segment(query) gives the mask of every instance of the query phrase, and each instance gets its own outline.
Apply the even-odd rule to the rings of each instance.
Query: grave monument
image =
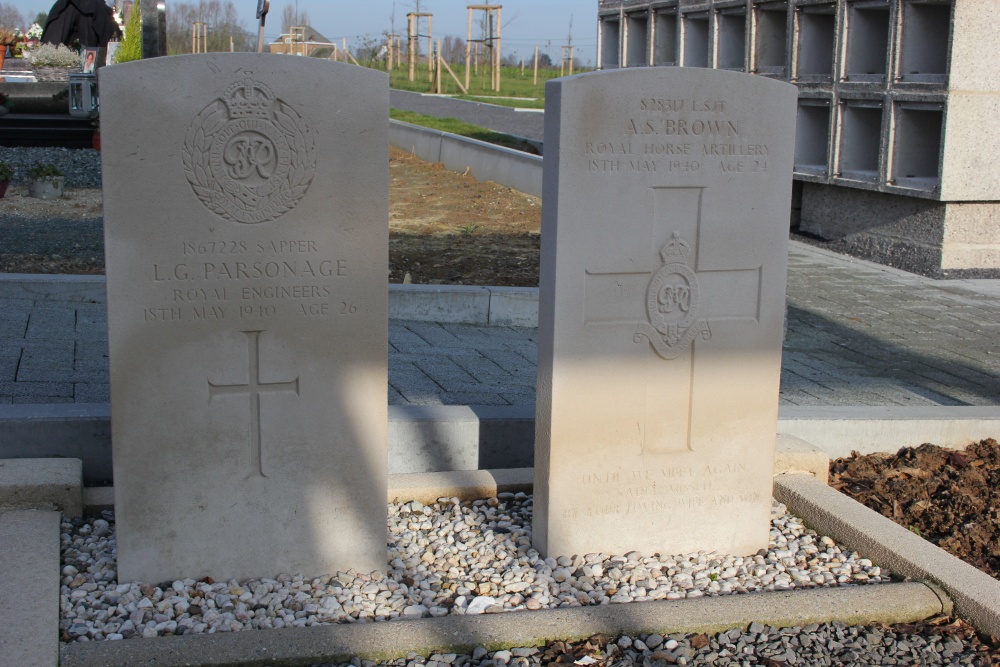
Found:
[[[651,68],[586,74],[548,83],[547,94],[539,332],[533,544],[546,556],[637,551],[670,554],[706,550],[745,555],[767,546],[781,357],[796,92],[792,85],[746,74],[698,69]]]
[[[217,579],[274,576],[285,571],[313,576],[353,568],[365,572],[386,568],[387,406],[387,160],[388,87],[386,74],[327,61],[254,54],[210,54],[154,59],[101,70],[103,171],[115,495],[120,582],[210,577]]]

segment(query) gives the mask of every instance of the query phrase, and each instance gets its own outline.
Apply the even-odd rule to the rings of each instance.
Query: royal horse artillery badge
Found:
[[[699,335],[706,340],[711,338],[711,331],[707,320],[697,318],[700,297],[697,276],[688,264],[692,248],[675,231],[671,238],[661,248],[659,252],[663,265],[651,278],[647,292],[646,306],[648,322],[640,322],[634,336],[634,342],[639,343],[645,338],[657,354],[664,359],[675,359],[688,349],[692,341]]]

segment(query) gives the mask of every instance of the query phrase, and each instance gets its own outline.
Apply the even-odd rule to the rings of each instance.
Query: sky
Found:
[[[490,4],[501,4],[501,40],[504,55],[515,53],[528,59],[533,56],[535,45],[558,61],[561,46],[566,44],[572,15],[572,42],[576,48],[575,53],[584,65],[596,61],[597,21],[598,0],[491,0]],[[349,48],[352,39],[366,35],[378,36],[389,29],[391,16],[395,11],[395,32],[405,37],[407,26],[406,14],[414,10],[414,0],[298,0],[298,11],[308,13],[311,26],[338,44],[346,36]],[[421,11],[433,13],[432,29],[435,40],[451,34],[466,39],[468,24],[467,4],[488,4],[483,0],[420,0]],[[272,0],[264,35],[269,41],[280,33],[282,11],[286,4],[295,5],[294,0]],[[234,0],[248,29],[256,27],[256,0]]]
[[[583,65],[594,65],[596,58],[598,0],[491,0],[489,4],[501,4],[501,40],[504,55],[516,54],[530,62],[536,45],[558,63],[562,46],[566,45],[572,16],[572,43],[576,47],[575,54]],[[366,35],[377,37],[390,28],[390,18],[395,12],[395,32],[405,37],[407,26],[406,14],[414,10],[415,0],[298,0],[298,11],[308,13],[311,26],[339,45],[345,36],[350,49],[351,42]],[[421,11],[433,13],[432,27],[435,40],[448,35],[467,38],[468,4],[486,4],[486,0],[420,0]],[[295,6],[295,0],[272,0],[264,34],[269,42],[280,34],[283,7],[287,4]],[[247,29],[255,34],[257,0],[233,0]],[[14,0],[13,5],[27,17],[50,9],[53,3],[48,0]],[[168,13],[173,0],[166,0]],[[473,16],[482,16],[483,12],[475,12]],[[422,24],[421,33],[425,33],[426,27]],[[198,0],[184,0],[194,4]]]

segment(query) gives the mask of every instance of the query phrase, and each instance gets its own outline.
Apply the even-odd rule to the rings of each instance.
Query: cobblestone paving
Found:
[[[1000,281],[935,281],[794,243],[790,253],[788,292],[788,327],[783,359],[781,403],[792,405],[1000,405]],[[389,404],[523,405],[535,402],[536,329],[393,321],[389,323]],[[22,299],[0,299],[0,403],[89,403],[109,400],[105,304]]]

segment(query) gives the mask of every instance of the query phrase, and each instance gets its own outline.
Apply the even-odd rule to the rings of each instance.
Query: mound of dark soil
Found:
[[[831,465],[831,485],[869,507],[996,578],[1000,578],[1000,445],[993,438],[971,445],[964,451],[948,450],[928,443],[916,448],[904,448],[894,455],[884,454],[858,455],[836,460]]]

